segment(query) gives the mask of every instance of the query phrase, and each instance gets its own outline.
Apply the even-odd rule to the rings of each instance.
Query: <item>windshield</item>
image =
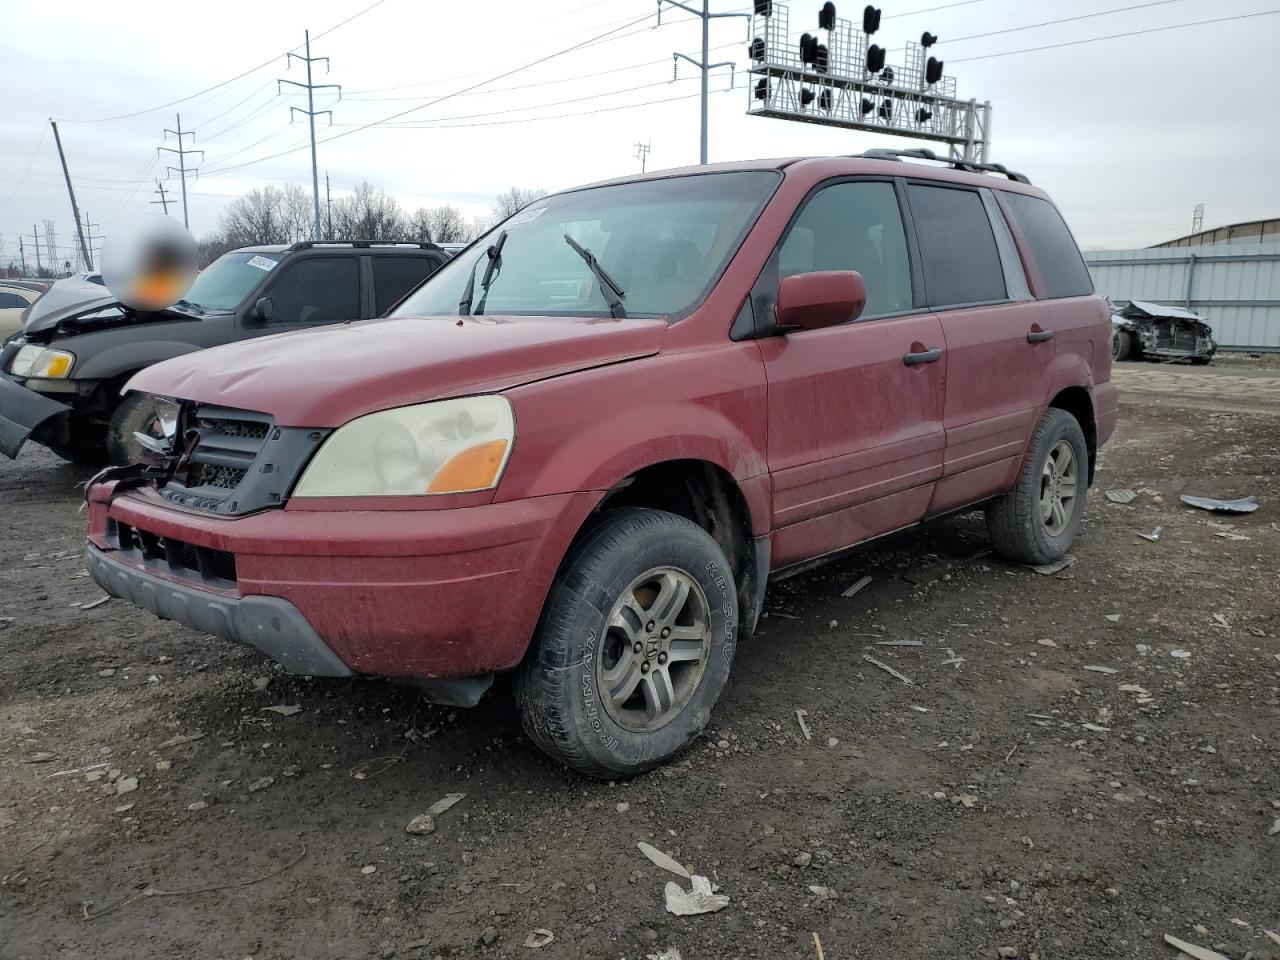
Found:
[[[259,253],[243,251],[225,254],[199,273],[184,301],[207,311],[226,311],[236,308],[265,275],[276,266],[284,253]]]
[[[663,317],[687,313],[709,292],[780,180],[775,172],[761,171],[693,175],[580,190],[539,200],[507,220],[495,231],[444,266],[393,312],[393,316],[456,315],[471,286],[469,312],[473,314],[611,316],[613,291],[576,247],[587,250],[621,291],[620,303],[628,317]],[[492,271],[489,252],[506,233]]]

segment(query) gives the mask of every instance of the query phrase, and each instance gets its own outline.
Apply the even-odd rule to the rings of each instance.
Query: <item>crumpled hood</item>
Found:
[[[401,317],[339,325],[242,341],[172,359],[145,369],[132,379],[127,388],[175,398],[271,414],[281,426],[334,427],[372,411],[472,393],[491,392],[557,375],[658,353],[667,325],[662,319],[485,316],[467,317]]]
[[[80,289],[58,290],[56,285],[29,306],[22,315],[24,333],[30,335],[52,331],[65,321],[70,321],[65,328],[68,332],[86,332],[93,329],[124,324],[151,323],[176,320],[193,321],[204,317],[175,310],[138,311],[123,305],[101,287],[90,283],[82,283]],[[103,311],[112,311],[103,317],[85,316],[98,314]]]

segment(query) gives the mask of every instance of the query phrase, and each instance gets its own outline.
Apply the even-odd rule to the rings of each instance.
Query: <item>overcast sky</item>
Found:
[[[3,260],[16,259],[19,235],[46,218],[56,220],[60,246],[71,249],[73,223],[47,117],[58,120],[81,207],[106,235],[127,216],[152,209],[156,176],[178,197],[178,179],[165,173],[174,156],[156,157],[165,126],[196,130],[202,174],[189,185],[191,229],[199,237],[217,228],[220,207],[253,186],[311,182],[305,117],[289,124],[290,105],[305,105],[305,95],[276,93],[276,78],[305,79],[299,63],[286,70],[284,52],[360,13],[314,42],[313,54],[332,57],[331,73],[315,78],[344,88],[318,95],[317,109],[333,108],[333,126],[319,119],[321,191],[328,171],[335,197],[363,179],[393,192],[406,208],[452,202],[470,216],[487,210],[493,195],[513,185],[554,190],[639,170],[634,143],[651,143],[650,170],[698,161],[698,82],[684,61],[673,84],[671,51],[698,54],[699,22],[680,10],[668,10],[656,27],[653,0],[384,0],[361,14],[374,0],[227,0],[198,6],[166,0],[60,0],[55,8],[17,0],[0,0],[0,237]],[[1005,56],[996,54],[1138,30],[1275,9],[1276,0],[1167,0],[1133,9],[1142,0],[884,0],[880,43],[894,48],[931,30],[962,97],[993,102],[993,159],[1025,172],[1055,198],[1084,248],[1141,246],[1189,233],[1194,205],[1205,205],[1205,227],[1280,215],[1280,127],[1274,121],[1280,82],[1269,54],[1280,37],[1280,14]],[[733,90],[724,68],[712,80],[710,160],[856,152],[875,146],[920,146],[919,142],[745,115],[748,76],[739,70]],[[747,19],[712,22],[713,59],[746,64]],[[431,101],[611,30],[611,36],[435,105]],[[817,0],[791,3],[792,34],[816,29]],[[748,0],[712,0],[714,12],[749,8]],[[839,16],[860,20],[862,5],[837,0]],[[163,106],[248,71],[244,76],[176,105]],[[1097,13],[1073,22],[1022,30],[1012,28]],[[358,127],[416,107],[396,124]]]

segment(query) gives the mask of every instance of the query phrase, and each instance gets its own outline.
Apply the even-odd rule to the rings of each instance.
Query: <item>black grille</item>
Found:
[[[169,537],[165,537],[114,519],[109,519],[107,525],[107,543],[122,555],[164,572],[187,579],[199,580],[217,588],[230,589],[237,587],[236,557],[230,552],[195,545]]]
[[[188,403],[183,405],[176,448],[191,452],[161,489],[162,496],[185,507],[234,517],[284,504],[296,478],[329,430],[277,426],[270,414]]]

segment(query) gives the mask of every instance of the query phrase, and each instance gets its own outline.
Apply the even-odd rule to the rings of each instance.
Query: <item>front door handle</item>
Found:
[[[1051,340],[1053,336],[1053,331],[1047,330],[1037,329],[1032,330],[1027,334],[1026,338],[1029,343],[1038,343]]]
[[[920,352],[908,352],[903,357],[903,363],[908,366],[930,363],[938,361],[942,355],[942,348],[933,348]]]

